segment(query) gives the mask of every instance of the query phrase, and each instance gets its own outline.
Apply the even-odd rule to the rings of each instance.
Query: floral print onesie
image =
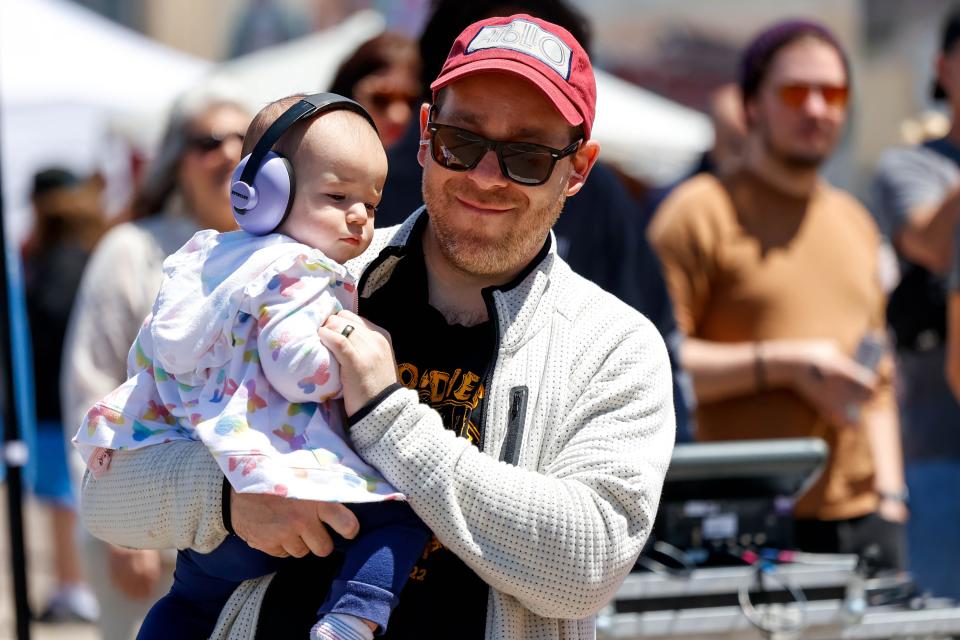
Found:
[[[360,459],[347,442],[337,362],[319,340],[316,330],[330,314],[346,309],[357,311],[356,283],[345,268],[318,251],[280,234],[254,236],[242,231],[222,233],[204,229],[164,262],[164,278],[151,315],[146,319],[128,356],[128,380],[90,409],[73,441],[89,465],[105,451],[156,445],[184,438],[203,441],[237,492],[274,494],[303,499],[340,502],[369,502],[403,498],[376,471]]]

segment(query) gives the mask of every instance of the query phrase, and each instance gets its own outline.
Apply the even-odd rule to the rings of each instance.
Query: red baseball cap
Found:
[[[518,14],[507,17],[495,17],[474,23],[466,28],[455,41],[437,79],[430,85],[435,98],[438,90],[464,77],[483,72],[506,72],[520,76],[536,85],[548,98],[571,126],[583,126],[585,140],[589,139],[595,115],[596,85],[590,60],[583,48],[569,32],[558,25],[524,14]]]

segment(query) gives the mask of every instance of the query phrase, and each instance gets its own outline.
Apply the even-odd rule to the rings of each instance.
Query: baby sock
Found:
[[[331,613],[324,616],[311,630],[311,640],[373,640],[373,632],[362,619],[344,614]]]

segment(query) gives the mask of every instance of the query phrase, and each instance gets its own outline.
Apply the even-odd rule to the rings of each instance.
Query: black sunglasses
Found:
[[[236,138],[242,144],[244,140],[244,134],[239,132],[227,132],[223,133],[213,133],[205,135],[200,135],[192,137],[188,140],[188,145],[192,148],[199,150],[205,153],[213,151],[219,148],[228,140]]]
[[[583,140],[579,138],[563,149],[557,149],[534,143],[492,140],[465,129],[429,121],[426,126],[431,135],[430,144],[432,158],[443,167],[455,171],[467,171],[476,167],[489,150],[496,153],[501,171],[504,176],[517,183],[528,186],[541,185],[549,179],[557,161],[575,152]]]

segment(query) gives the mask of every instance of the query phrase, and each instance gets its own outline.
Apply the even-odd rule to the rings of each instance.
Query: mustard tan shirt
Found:
[[[680,328],[689,336],[713,342],[736,343],[764,340],[817,338],[833,340],[844,352],[852,355],[865,332],[883,330],[885,301],[878,277],[879,234],[870,215],[853,197],[820,181],[809,198],[799,198],[784,194],[745,169],[722,180],[710,175],[697,176],[679,187],[660,207],[650,227],[650,238],[661,259]],[[803,397],[788,388],[756,392],[718,401],[701,403],[697,410],[697,438],[703,441],[822,436],[832,449],[827,468],[816,484],[797,503],[798,518],[845,519],[867,514],[876,508],[873,459],[865,432],[861,428],[828,424]],[[893,407],[894,399],[888,375],[882,375],[877,390],[861,414]]]

